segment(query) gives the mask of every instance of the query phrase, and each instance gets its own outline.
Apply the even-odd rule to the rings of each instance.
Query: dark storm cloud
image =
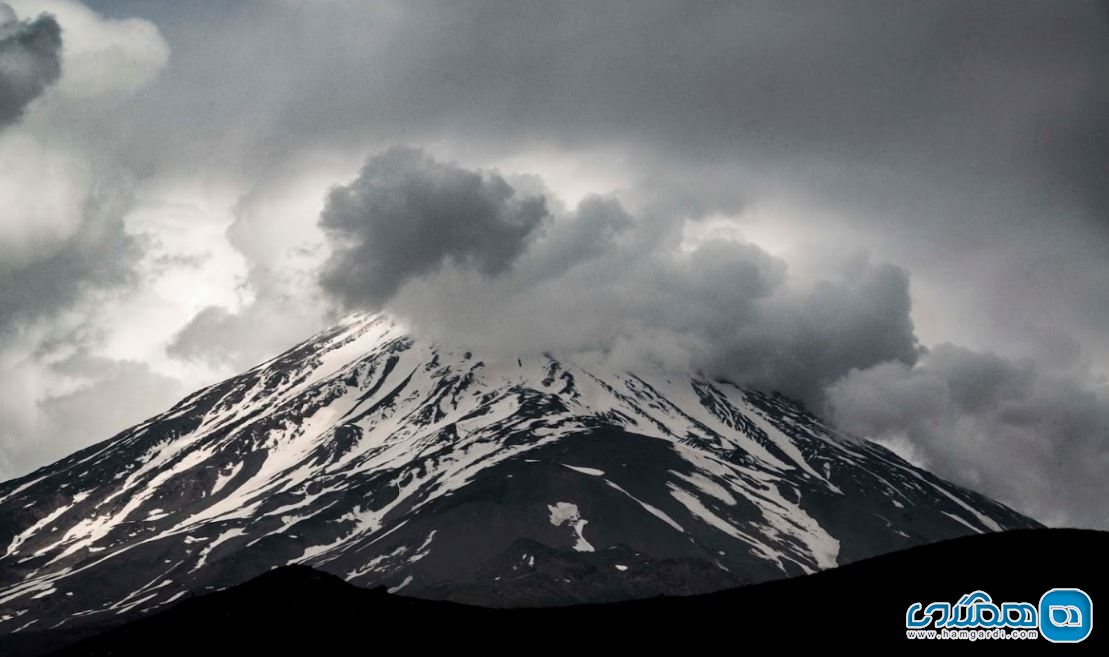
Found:
[[[30,21],[19,21],[8,5],[0,2],[0,128],[15,122],[21,117],[26,107],[61,76],[62,29],[53,17],[44,15]]]
[[[355,182],[332,190],[319,222],[334,246],[321,278],[323,288],[349,307],[364,306],[376,307],[390,298],[407,280],[435,271],[447,262],[492,276],[503,272],[512,264],[547,213],[543,197],[522,197],[498,174],[483,174],[435,161],[419,150],[394,149],[368,160]]]
[[[914,363],[918,353],[910,312],[909,282],[906,272],[893,266],[863,263],[835,278],[804,287],[791,280],[784,263],[751,244],[712,242],[687,253],[662,248],[645,255],[632,276],[622,278],[617,270],[609,273],[609,304],[606,325],[617,337],[645,333],[644,354],[650,356],[658,342],[664,350],[670,344],[688,349],[690,367],[755,388],[781,392],[819,409],[824,387],[853,370],[888,361]],[[576,309],[572,303],[563,306],[564,316],[546,316],[554,325],[569,323],[588,308]],[[566,294],[574,299],[582,292],[567,284]]]
[[[716,369],[757,387],[775,389],[802,400],[819,410],[825,387],[851,371],[890,361],[913,364],[918,352],[910,311],[909,278],[905,271],[889,265],[869,266],[839,282],[822,282],[782,307],[776,307],[759,331],[750,331],[740,311],[728,318],[724,331],[738,331],[738,336],[719,335],[720,353],[713,356],[705,365],[706,369]],[[734,278],[720,277],[719,285],[734,285]]]
[[[950,345],[941,345],[931,350],[914,368],[895,362],[853,373],[831,387],[829,397],[834,419],[845,429],[901,444],[937,474],[965,483],[989,495],[1005,500],[1049,523],[1099,527],[1109,525],[1105,474],[1109,469],[1109,400],[1096,384],[1077,376],[1051,374],[1030,361],[1019,362]]]
[[[589,196],[580,203],[575,212],[563,216],[557,226],[546,233],[531,255],[532,260],[528,269],[522,273],[540,278],[546,278],[560,274],[587,260],[602,256],[614,248],[616,239],[635,225],[635,221],[615,199],[596,196]]]
[[[761,163],[850,160],[855,164],[894,163],[936,176],[1002,165],[993,175],[1043,175],[1042,163],[1056,170],[1067,154],[1094,149],[1104,152],[1105,101],[1106,15],[1099,3],[975,3],[954,0],[924,3],[770,2],[430,3],[338,3],[325,7],[289,4],[226,11],[201,52],[181,43],[181,56],[212,75],[171,79],[174,83],[214,85],[210,94],[193,94],[183,115],[209,117],[219,126],[264,114],[268,121],[242,135],[274,145],[321,140],[337,143],[367,131],[381,135],[403,133],[404,139],[463,136],[492,149],[535,138],[571,145],[624,142],[654,154],[696,162],[747,159]],[[177,9],[164,24],[170,38],[184,39],[192,29]],[[344,57],[307,56],[298,45],[340,43]],[[1068,129],[1079,116],[1101,138],[1091,147]],[[245,46],[273,62],[266,68],[233,55]]]
[[[370,159],[355,182],[333,190],[320,220],[337,246],[320,279],[324,290],[344,307],[376,310],[391,299],[408,320],[442,340],[504,354],[599,351],[612,354],[628,347],[648,359],[665,360],[818,403],[823,387],[852,370],[891,360],[913,363],[916,357],[907,274],[896,267],[859,262],[837,279],[802,288],[790,282],[786,264],[753,244],[712,240],[687,249],[682,245],[677,223],[662,215],[631,216],[614,198],[587,197],[572,211],[552,216],[540,231],[547,210],[538,197],[520,199],[499,175],[466,170],[437,162],[417,150],[395,149]],[[177,349],[186,350],[228,317],[215,309],[202,313],[178,339]],[[414,283],[412,291],[401,290],[404,283]]]

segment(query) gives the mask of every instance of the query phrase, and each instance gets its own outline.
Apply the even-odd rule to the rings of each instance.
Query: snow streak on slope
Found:
[[[167,412],[19,480],[0,485],[0,633],[36,621],[36,629],[162,606],[190,591],[230,585],[277,565],[298,562],[323,568],[361,584],[391,586],[408,594],[492,604],[542,604],[697,591],[803,573],[890,550],[967,533],[1035,524],[1003,506],[929,475],[873,443],[845,438],[785,399],[694,376],[655,372],[611,372],[543,356],[487,364],[473,353],[421,343],[388,317],[358,315],[242,375],[192,394]]]

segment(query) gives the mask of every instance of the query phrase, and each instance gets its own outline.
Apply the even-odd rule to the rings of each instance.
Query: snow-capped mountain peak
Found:
[[[986,498],[938,479],[873,443],[844,436],[788,400],[705,378],[650,370],[618,372],[549,355],[483,360],[480,354],[424,343],[387,315],[353,315],[335,327],[242,374],[197,392],[158,416],[22,478],[0,484],[0,632],[73,624],[166,605],[190,592],[227,586],[281,564],[304,563],[338,574],[356,584],[381,585],[412,595],[497,605],[609,600],[663,593],[691,593],[813,571],[884,552],[968,533],[1029,526],[1036,523]]]

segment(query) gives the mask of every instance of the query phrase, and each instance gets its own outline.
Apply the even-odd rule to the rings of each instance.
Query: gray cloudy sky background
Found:
[[[1051,524],[1109,527],[1109,338],[1109,8],[1098,2],[459,2],[8,0],[0,20],[0,478],[20,475],[164,408],[186,392],[249,366],[317,330],[347,309],[388,307],[426,335],[487,350],[592,352],[628,365],[645,360],[704,371],[798,396],[848,430],[878,439],[940,474],[983,491]]]

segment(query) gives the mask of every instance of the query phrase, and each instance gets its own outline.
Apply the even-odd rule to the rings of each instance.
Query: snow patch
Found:
[[[641,506],[644,510],[658,518],[679,532],[685,533],[684,528],[663,511],[637,498],[621,487],[610,480],[606,479],[604,483],[623,494]]]
[[[217,472],[217,479],[210,492],[211,496],[217,493],[230,481],[238,474],[242,467],[242,462],[235,462],[226,474],[222,469]]]
[[[605,475],[605,472],[601,470],[593,468],[567,465],[568,464],[561,464],[565,467],[571,470],[587,475],[601,477]]]
[[[567,502],[558,502],[553,505],[548,505],[550,523],[556,527],[568,523],[574,531],[576,539],[573,549],[580,552],[595,552],[594,548],[585,538],[583,534],[584,528],[588,521],[581,517],[577,505]]]
[[[406,587],[413,581],[413,576],[408,574],[400,584],[387,589],[388,594],[394,594],[398,592]]]

